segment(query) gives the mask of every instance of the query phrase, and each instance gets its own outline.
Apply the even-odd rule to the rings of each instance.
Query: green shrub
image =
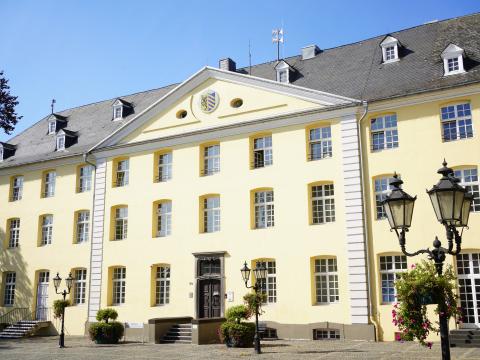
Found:
[[[55,300],[53,304],[53,314],[55,319],[61,318],[63,311],[63,309],[71,305],[69,300]]]
[[[255,324],[246,322],[238,323],[231,321],[226,321],[221,325],[220,330],[220,336],[222,341],[229,347],[252,347],[255,333]]]
[[[252,292],[245,294],[243,298],[245,305],[246,305],[248,310],[251,314],[255,314],[255,310],[257,303],[258,305],[258,309],[259,315],[263,314],[263,312],[262,305],[266,303],[267,299],[267,295],[265,293],[261,292],[255,293],[256,292]]]
[[[113,344],[117,343],[123,337],[124,331],[124,327],[122,323],[115,321],[108,323],[104,322],[94,323],[90,325],[89,330],[89,335],[91,340],[96,342],[100,344]]]
[[[252,314],[250,310],[244,305],[238,305],[229,308],[226,313],[226,317],[227,321],[232,322],[234,322],[238,324],[243,320],[248,320],[251,316]]]
[[[118,314],[116,310],[111,308],[104,308],[106,309],[102,309],[98,310],[96,317],[97,321],[105,321],[107,324],[109,319],[114,320],[115,320],[118,318]]]

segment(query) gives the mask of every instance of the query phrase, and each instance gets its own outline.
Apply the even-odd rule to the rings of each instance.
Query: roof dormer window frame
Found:
[[[64,151],[66,147],[66,137],[64,132],[62,131],[61,131],[57,134],[56,139],[56,151]]]
[[[400,60],[399,53],[399,48],[400,44],[399,40],[389,35],[385,37],[385,38],[381,43],[380,45],[382,49],[382,55],[383,63],[389,63],[396,62]],[[392,53],[392,49],[393,47],[393,51]]]
[[[123,118],[123,104],[119,103],[120,104],[115,104],[113,107],[113,121],[118,120]]]
[[[458,46],[454,44],[449,44],[442,53],[441,56],[443,60],[444,68],[444,76],[456,75],[457,74],[465,73],[464,62],[465,53],[464,49],[463,49]]]
[[[56,120],[54,119],[50,119],[48,123],[48,135],[51,135],[56,133]]]
[[[289,65],[283,60],[282,60],[275,66],[276,74],[276,81],[282,83],[290,83],[290,65]]]
[[[2,145],[0,143],[0,162],[3,162],[4,158],[4,149]]]

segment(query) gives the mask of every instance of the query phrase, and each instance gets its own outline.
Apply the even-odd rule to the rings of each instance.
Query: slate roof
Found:
[[[480,82],[480,13],[422,25],[408,29],[383,35],[355,43],[324,50],[312,59],[302,60],[300,55],[283,59],[295,69],[291,83],[295,85],[362,100],[372,101]],[[116,99],[112,99],[59,112],[59,115],[66,116],[68,121],[67,129],[78,133],[78,142],[63,153],[55,152],[54,135],[47,135],[47,123],[49,115],[7,142],[18,146],[15,155],[0,164],[0,168],[33,162],[80,154],[89,149],[178,85],[174,84],[162,88],[120,97],[122,100],[132,104],[135,111],[122,120],[112,122],[112,105]],[[466,73],[444,77],[441,53],[452,42],[465,50],[466,57],[465,64]],[[400,61],[386,64],[382,64],[382,55],[380,44],[387,35],[397,38],[402,46]],[[274,61],[253,66],[251,75],[272,80],[276,79],[275,67],[278,61]],[[237,69],[237,73],[249,74],[249,68]]]

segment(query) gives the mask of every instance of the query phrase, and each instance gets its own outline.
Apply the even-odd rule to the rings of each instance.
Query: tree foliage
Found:
[[[8,84],[8,79],[6,79],[2,70],[0,70],[0,127],[6,134],[10,134],[14,129],[16,124],[22,117],[16,113],[15,108],[18,104],[17,97],[10,94],[10,88]]]

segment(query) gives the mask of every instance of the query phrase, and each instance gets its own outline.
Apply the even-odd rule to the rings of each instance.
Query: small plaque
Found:
[[[126,328],[143,328],[144,326],[144,324],[140,322],[126,322],[125,325]]]
[[[193,292],[189,292],[189,298],[193,298]]]
[[[229,302],[233,302],[234,300],[234,292],[232,291],[228,291],[227,294],[227,301]]]

